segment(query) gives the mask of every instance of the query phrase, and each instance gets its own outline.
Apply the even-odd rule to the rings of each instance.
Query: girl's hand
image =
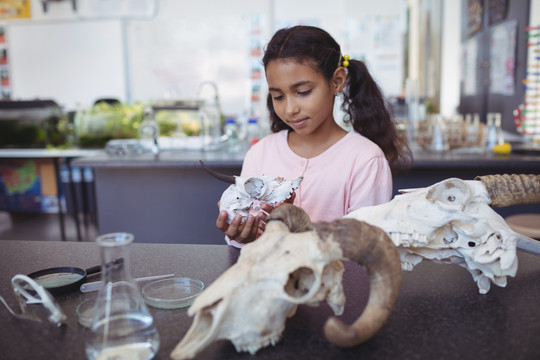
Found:
[[[221,211],[216,222],[216,225],[220,231],[224,233],[227,237],[240,243],[248,243],[253,241],[264,233],[266,214],[262,213],[256,216],[248,215],[247,219],[242,225],[242,215],[236,215],[230,224],[228,224],[228,216],[227,211]]]
[[[228,220],[228,215],[227,211],[221,211],[218,216],[216,223],[217,228],[226,235],[229,239],[234,240],[240,243],[248,243],[253,241],[260,237],[265,230],[267,215],[276,208],[280,206],[284,203],[288,203],[293,204],[296,194],[293,192],[289,198],[282,202],[277,203],[272,206],[268,204],[262,204],[261,208],[263,211],[256,215],[248,215],[247,219],[242,225],[242,216],[237,214],[229,225]],[[218,201],[218,209],[220,204]]]
[[[285,203],[293,204],[296,196],[296,194],[294,191],[289,198],[282,202],[278,202],[273,205],[275,206],[272,206],[268,204],[263,204],[261,205],[261,209],[265,211],[265,212],[269,214],[270,213],[276,208],[284,204]]]

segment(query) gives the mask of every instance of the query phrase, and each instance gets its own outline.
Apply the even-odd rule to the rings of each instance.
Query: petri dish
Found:
[[[150,306],[161,309],[171,309],[182,308],[190,306],[198,295],[204,290],[204,284],[199,280],[181,277],[158,280],[147,284],[142,288],[142,295],[145,302]]]
[[[90,298],[92,299],[87,299],[83,301],[77,306],[76,311],[78,319],[79,324],[87,328],[91,327],[93,314],[94,312],[95,298]]]

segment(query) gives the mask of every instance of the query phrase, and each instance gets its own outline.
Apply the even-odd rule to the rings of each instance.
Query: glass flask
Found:
[[[113,233],[99,236],[96,241],[100,249],[102,278],[101,287],[96,299],[90,334],[86,342],[86,354],[89,359],[110,360],[117,360],[132,359],[143,360],[153,358],[159,347],[159,335],[149,312],[134,280],[130,275],[129,244],[133,241],[134,235],[126,233]]]

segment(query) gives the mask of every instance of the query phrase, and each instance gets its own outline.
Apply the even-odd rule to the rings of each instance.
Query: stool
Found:
[[[515,214],[517,215],[512,215],[505,218],[506,223],[516,232],[531,238],[538,239],[540,240],[540,214]]]

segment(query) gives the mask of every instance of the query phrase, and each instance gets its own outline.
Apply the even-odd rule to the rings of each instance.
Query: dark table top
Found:
[[[427,262],[421,263],[412,272],[404,272],[401,291],[393,312],[381,331],[364,344],[352,349],[340,349],[327,342],[323,334],[323,324],[332,311],[325,303],[315,307],[300,306],[296,315],[289,319],[281,340],[275,347],[271,346],[262,349],[253,356],[248,353],[237,353],[228,341],[216,342],[200,354],[196,359],[453,359],[540,359],[540,258],[519,252],[519,268],[515,278],[510,278],[506,288],[494,287],[485,295],[479,294],[476,285],[467,271],[456,265],[444,265]],[[58,297],[58,302],[68,317],[68,325],[62,328],[14,318],[2,305],[0,311],[0,359],[84,359],[84,339],[89,330],[78,325],[74,309],[80,302],[93,295],[76,292]],[[236,261],[239,250],[223,245],[186,245],[133,243],[131,247],[132,274],[137,277],[173,273],[202,280],[207,286]],[[86,268],[100,263],[96,243],[24,241],[0,241],[0,293],[13,308],[17,306],[10,284],[11,277],[18,273],[26,274],[42,268],[58,266],[76,266]],[[169,354],[187,331],[192,321],[186,309],[166,310],[149,308],[160,334],[161,344],[156,359],[169,359]],[[349,323],[356,319],[365,305],[368,294],[367,276],[363,269],[347,261],[344,284],[347,302],[343,319]]]

